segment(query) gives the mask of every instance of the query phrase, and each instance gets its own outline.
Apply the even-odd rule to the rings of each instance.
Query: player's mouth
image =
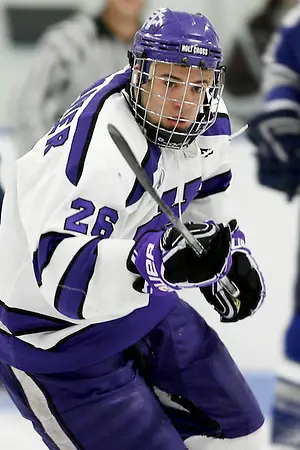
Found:
[[[176,119],[166,119],[167,125],[169,127],[173,128],[175,127],[179,129],[187,129],[190,125],[190,121],[186,119],[182,118],[178,119],[180,120]]]

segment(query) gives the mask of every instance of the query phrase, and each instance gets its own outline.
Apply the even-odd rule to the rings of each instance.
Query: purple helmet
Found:
[[[132,70],[130,85],[130,101],[136,118],[148,139],[161,147],[184,148],[189,146],[194,139],[212,125],[216,119],[219,100],[222,94],[224,69],[222,65],[223,52],[220,46],[218,36],[209,20],[201,14],[190,14],[182,12],[173,11],[167,8],[161,8],[150,16],[135,36],[129,54],[129,59]],[[179,86],[181,102],[176,113],[167,105],[178,105],[178,94],[173,96],[171,92],[175,82]],[[166,87],[165,91],[162,95],[161,88],[157,88],[158,80],[164,80]],[[186,117],[185,110],[190,109],[193,104],[195,113],[193,117]],[[183,68],[179,76],[173,77],[174,66]],[[190,89],[197,90],[198,98],[189,98]],[[156,95],[159,100],[160,110],[155,109],[153,99]],[[195,75],[195,67],[197,76],[200,82],[194,83],[192,79]],[[211,78],[208,86],[205,73],[209,73]],[[159,70],[158,63],[164,70]]]

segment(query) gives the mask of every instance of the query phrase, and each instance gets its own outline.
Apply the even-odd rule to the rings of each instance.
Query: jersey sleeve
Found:
[[[222,99],[219,106],[217,119],[213,126],[208,129],[205,134],[198,139],[198,143],[202,156],[202,181],[201,188],[196,196],[189,206],[185,214],[184,221],[195,221],[199,222],[211,219],[219,223],[222,222],[226,223],[233,218],[229,191],[232,175],[229,157],[229,145],[230,147],[229,137],[231,133],[231,126],[230,121],[226,107]]]

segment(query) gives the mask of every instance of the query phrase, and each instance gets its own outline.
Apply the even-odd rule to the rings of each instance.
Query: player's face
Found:
[[[145,0],[107,0],[108,5],[113,8],[116,12],[120,12],[123,16],[125,15],[129,17],[140,17],[141,14],[145,5]]]
[[[150,79],[142,86],[141,97],[142,106],[147,109],[147,118],[154,124],[159,124],[165,128],[172,129],[175,127],[180,130],[188,129],[196,119],[205,98],[206,89],[213,85],[214,79],[214,72],[211,70],[204,70],[194,67],[187,67],[162,63],[156,63],[154,69],[152,65]]]

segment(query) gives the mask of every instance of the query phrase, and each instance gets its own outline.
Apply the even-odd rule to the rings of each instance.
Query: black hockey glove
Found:
[[[201,256],[197,255],[184,238],[175,228],[171,227],[159,232],[146,232],[135,245],[129,257],[128,268],[135,273],[139,272],[143,278],[138,278],[134,284],[134,288],[141,292],[151,293],[155,289],[165,292],[189,288],[207,286],[214,283],[227,274],[231,264],[230,250],[231,246],[231,231],[229,226],[218,225],[213,222],[206,222],[202,223],[187,223],[186,226],[206,250]]]
[[[249,122],[248,135],[249,139],[254,143],[257,148],[258,174],[259,182],[263,185],[286,193],[289,200],[295,196],[300,184],[300,118],[299,113],[291,109],[284,109],[275,111],[267,111],[262,113]]]
[[[223,289],[219,282],[207,287],[201,288],[202,293],[210,304],[212,304],[221,317],[221,322],[235,322],[243,319],[255,313],[263,302],[266,294],[263,276],[249,250],[245,245],[245,239],[243,234],[237,227],[233,234],[233,242],[232,265],[227,277],[237,288],[239,291],[238,299],[234,298]]]

